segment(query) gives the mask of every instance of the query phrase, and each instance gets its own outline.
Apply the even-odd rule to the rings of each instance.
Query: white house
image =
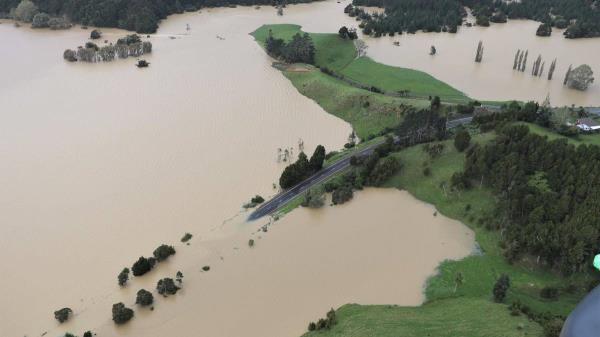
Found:
[[[582,118],[577,120],[576,125],[578,128],[584,131],[595,131],[600,130],[600,124],[599,124],[595,121],[589,118]]]

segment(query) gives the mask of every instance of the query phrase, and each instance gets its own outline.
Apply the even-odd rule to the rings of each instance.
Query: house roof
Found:
[[[600,126],[600,124],[593,120],[589,118],[582,118],[577,120],[577,124],[581,124],[586,125],[590,127]]]

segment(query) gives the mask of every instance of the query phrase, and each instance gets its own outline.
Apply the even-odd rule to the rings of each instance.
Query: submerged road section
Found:
[[[383,144],[386,140],[381,140],[370,145],[360,150],[347,155],[341,159],[335,162],[331,165],[322,169],[310,177],[291,188],[278,194],[268,201],[264,203],[248,216],[248,221],[252,221],[273,213],[290,201],[302,194],[314,186],[328,179],[334,175],[346,169],[350,166],[350,158],[354,156],[365,156],[371,154],[377,146]]]

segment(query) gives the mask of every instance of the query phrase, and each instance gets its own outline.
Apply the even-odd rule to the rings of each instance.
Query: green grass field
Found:
[[[336,33],[310,33],[316,48],[315,62],[317,66],[326,67],[339,73],[350,79],[365,85],[374,86],[389,92],[395,92],[401,90],[409,90],[411,94],[424,97],[431,96],[440,96],[444,101],[457,102],[465,102],[470,99],[461,92],[456,89],[426,73],[411,69],[390,66],[378,63],[367,57],[356,58],[357,54],[353,42],[339,38]],[[284,24],[282,25],[263,25],[252,34],[259,43],[263,44],[268,35],[270,29],[275,37],[289,40],[296,33],[302,33],[301,26]]]
[[[315,101],[326,111],[352,124],[359,138],[364,139],[371,135],[376,135],[387,127],[392,127],[399,124],[407,107],[425,108],[430,105],[428,101],[415,99],[391,97],[378,94],[352,87],[337,79],[316,70],[307,72],[284,72],[285,76],[289,78],[299,92]]]
[[[542,331],[538,324],[529,321],[524,317],[512,317],[504,306],[480,299],[474,300],[459,298],[457,299],[436,301],[420,307],[401,307],[385,305],[362,306],[354,304],[348,304],[341,307],[337,312],[338,323],[329,331],[306,333],[305,337],[323,336],[348,337],[481,337],[507,337],[540,336]]]

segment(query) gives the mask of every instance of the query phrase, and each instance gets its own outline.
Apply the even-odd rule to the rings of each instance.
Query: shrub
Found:
[[[177,293],[177,292],[180,288],[176,286],[174,280],[171,278],[164,278],[160,280],[159,280],[157,284],[157,289],[158,293],[166,297],[169,295],[173,295]]]
[[[160,262],[166,260],[169,256],[174,255],[176,252],[173,246],[162,244],[162,245],[155,249],[153,253],[153,255],[159,263]]]
[[[180,271],[179,270],[176,274],[176,281],[181,284],[184,276],[183,277],[183,273]]]
[[[545,287],[541,289],[540,294],[541,297],[547,299],[554,299],[558,298],[559,294],[559,290],[557,288],[553,287]]]
[[[209,271],[210,270],[210,266],[206,265],[207,266],[203,266],[202,269],[204,271]]]
[[[257,195],[251,199],[251,202],[255,204],[259,204],[264,202],[265,200],[262,196],[258,195]]]
[[[148,306],[152,304],[154,299],[152,293],[144,289],[140,289],[137,293],[136,299],[135,303],[140,305],[141,306]]]
[[[510,280],[507,274],[502,274],[498,279],[495,284],[493,290],[493,292],[494,300],[499,303],[503,302],[510,286]]]
[[[72,313],[72,311],[70,308],[66,307],[65,307],[54,312],[54,315],[55,319],[59,321],[59,323],[63,323],[63,322],[67,321]]]
[[[130,270],[127,268],[125,268],[119,273],[118,278],[118,283],[120,286],[124,286],[127,282],[129,280],[129,276]]]
[[[92,49],[96,51],[100,50],[99,49],[99,48],[95,43],[91,42],[86,42],[85,47],[87,49]]]
[[[118,302],[120,303],[113,304],[112,311],[112,318],[115,324],[123,324],[129,321],[134,315],[133,309],[127,308],[122,302]]]
[[[555,318],[550,320],[543,324],[544,334],[545,337],[559,337],[563,326],[564,322],[561,318]]]
[[[308,331],[315,331],[317,327],[316,323],[314,322],[310,322],[308,326]]]
[[[75,62],[77,61],[76,52],[70,49],[68,49],[64,51],[63,56],[64,59],[70,62]]]
[[[248,246],[251,247],[253,247],[255,242],[253,239],[250,239],[248,242]]]
[[[181,242],[185,242],[184,243],[190,240],[193,236],[193,235],[189,233],[184,233],[186,234],[182,237]]]
[[[148,272],[154,267],[155,263],[155,259],[153,258],[146,258],[142,256],[133,264],[131,270],[134,276],[139,276],[143,275]]]
[[[351,200],[353,197],[353,192],[352,187],[345,184],[335,189],[332,194],[332,201],[334,205],[346,203],[344,202]]]
[[[429,166],[426,166],[423,170],[423,175],[426,176],[430,176],[431,174],[431,170]]]
[[[550,24],[546,23],[541,23],[536,32],[536,35],[539,36],[546,37],[551,35],[552,31]]]
[[[85,333],[84,331],[83,337],[92,337],[93,335],[91,331],[86,331]]]
[[[90,35],[90,39],[100,39],[102,37],[102,33],[99,30],[95,29],[91,31]]]
[[[304,207],[315,208],[319,208],[323,206],[324,204],[324,199],[323,190],[317,187],[318,188],[312,188],[307,191],[304,196],[304,199],[301,205]]]
[[[462,152],[468,148],[470,144],[471,137],[468,131],[463,129],[456,133],[454,140],[454,145],[456,149],[460,152]]]

